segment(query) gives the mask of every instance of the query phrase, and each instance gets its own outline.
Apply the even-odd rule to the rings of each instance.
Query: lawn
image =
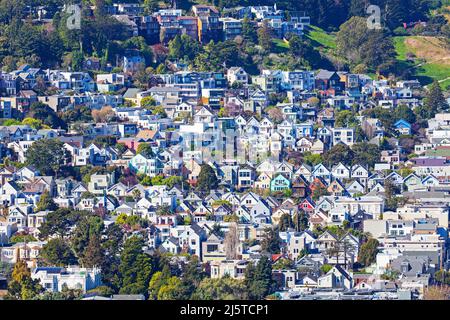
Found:
[[[394,37],[394,44],[397,54],[397,60],[402,63],[407,67],[414,69],[414,74],[423,85],[428,85],[434,80],[440,81],[441,87],[445,90],[450,84],[450,51],[442,43],[440,39],[433,37],[409,36],[403,36],[401,37]],[[418,59],[414,62],[407,61],[407,53],[413,53]]]
[[[396,50],[397,56],[397,60],[405,61],[406,59],[406,55],[408,52],[409,51],[407,46],[405,42],[406,37],[400,36],[393,38],[394,44]]]
[[[314,46],[320,46],[329,49],[335,49],[336,47],[335,36],[329,33],[318,27],[314,26],[310,26],[310,29],[307,35],[308,38],[312,40]]]
[[[275,45],[276,51],[277,52],[285,52],[289,50],[289,42],[287,42],[281,39],[272,39],[273,44]]]

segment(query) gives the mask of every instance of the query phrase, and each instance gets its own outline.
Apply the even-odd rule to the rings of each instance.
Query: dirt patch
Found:
[[[425,59],[429,63],[434,62],[438,62],[445,65],[450,65],[450,50],[444,46],[443,42],[441,39],[434,37],[428,37],[418,36],[416,37],[409,37],[405,39],[405,43],[409,50],[415,54],[419,58]]]

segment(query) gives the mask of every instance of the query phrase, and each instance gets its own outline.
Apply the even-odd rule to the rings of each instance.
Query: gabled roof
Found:
[[[411,124],[407,121],[403,119],[401,119],[397,121],[394,125],[394,127],[406,127],[410,129],[411,128]]]
[[[328,236],[332,238],[336,241],[340,240],[339,239],[336,235],[332,233],[328,230],[324,230],[326,231],[324,232],[316,239],[319,240],[319,241],[326,236]]]

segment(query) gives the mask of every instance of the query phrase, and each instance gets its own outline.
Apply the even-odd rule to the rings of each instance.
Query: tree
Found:
[[[274,285],[272,278],[272,269],[271,264],[269,260],[266,256],[262,256],[255,267],[252,262],[248,266],[245,271],[245,284],[248,289],[249,293],[249,298],[259,300],[264,298],[272,292]]]
[[[247,298],[247,288],[242,280],[234,279],[230,277],[224,277],[216,279],[206,278],[202,280],[200,284],[196,289],[193,295],[193,299],[200,300],[242,300]]]
[[[371,238],[361,246],[358,257],[358,262],[367,267],[368,266],[375,262],[379,244],[378,240]]]
[[[261,27],[259,28],[257,32],[258,36],[258,40],[259,44],[265,51],[270,52],[272,48],[272,44],[273,32],[272,28],[269,25],[267,20],[264,20]]]
[[[37,240],[33,235],[29,234],[19,233],[15,233],[9,240],[9,242],[13,244],[16,243],[28,242],[37,241]]]
[[[229,228],[229,230],[226,235],[225,238],[224,243],[227,260],[228,259],[230,260],[237,259],[238,255],[239,237],[237,225],[238,224],[232,223]]]
[[[278,225],[279,231],[283,232],[290,228],[294,227],[294,223],[293,223],[291,215],[288,213],[284,213],[280,218]]]
[[[83,67],[84,57],[83,53],[81,51],[77,50],[72,52],[71,63],[71,67],[73,71],[81,71]]]
[[[280,258],[274,265],[273,263],[272,269],[277,270],[286,270],[293,269],[295,265],[293,260],[288,259],[284,258]]]
[[[104,257],[104,252],[102,246],[101,248],[100,237],[96,234],[94,234],[90,237],[88,245],[84,251],[83,256],[81,260],[83,267],[89,268],[96,267],[101,267],[103,263]]]
[[[322,155],[318,154],[313,154],[310,152],[305,152],[304,155],[303,159],[306,164],[314,166],[323,162],[323,160]]]
[[[360,143],[357,143],[352,146],[352,150],[354,155],[352,162],[353,165],[358,164],[370,167],[368,168],[373,168],[375,164],[379,161],[380,157],[380,151],[377,145],[364,142]]]
[[[67,124],[58,116],[54,110],[44,103],[40,102],[35,102],[30,105],[30,110],[25,117],[40,120],[43,124],[48,126],[52,128],[60,128],[67,129]]]
[[[256,43],[258,40],[258,34],[254,25],[250,20],[246,14],[242,22],[242,35],[245,41],[251,42],[252,43]]]
[[[138,146],[137,151],[136,149],[137,154],[140,154],[147,158],[153,157],[154,155],[151,145],[148,143],[140,143]]]
[[[424,300],[449,300],[450,298],[450,287],[448,286],[428,286],[424,291]]]
[[[167,265],[165,265],[162,271],[155,272],[152,277],[149,283],[149,299],[156,299],[158,298],[158,294],[161,288],[162,287],[167,283],[171,276],[170,269]]]
[[[98,110],[96,109],[92,110],[92,116],[93,120],[97,123],[104,122],[109,122],[113,120],[115,116],[115,112],[113,110],[111,106],[105,106]]]
[[[102,266],[101,265],[102,275],[102,282],[112,288],[113,292],[118,292],[120,283],[119,270],[120,259],[119,252],[122,247],[123,243],[124,234],[121,227],[115,224],[111,224],[106,230],[104,239],[102,242],[102,247],[105,253]]]
[[[350,165],[352,162],[354,155],[354,153],[351,148],[347,145],[343,143],[339,143],[334,146],[324,154],[323,159],[324,157],[324,160],[328,166],[332,166],[337,164],[341,162],[346,165]]]
[[[397,121],[401,119],[403,119],[410,123],[410,124],[414,124],[416,121],[416,117],[415,113],[406,105],[402,104],[398,106],[395,111],[395,116]]]
[[[300,210],[294,215],[293,220],[294,226],[296,231],[299,232],[308,229],[309,220],[307,214],[302,210]]]
[[[178,299],[184,299],[182,300],[190,299],[195,291],[196,288],[200,285],[201,281],[205,278],[206,274],[202,269],[197,256],[190,256],[189,262],[182,267],[182,274],[181,285],[177,289],[176,295]]]
[[[339,112],[338,112],[335,119],[335,127],[356,127],[358,124],[358,122],[355,115],[352,111],[348,110],[343,110]]]
[[[48,174],[57,175],[63,165],[64,166],[68,161],[68,151],[64,147],[64,143],[57,139],[48,139],[44,138],[46,139],[41,139],[33,143],[28,149],[26,153],[26,164],[33,166],[43,174]]]
[[[158,300],[179,300],[182,295],[183,291],[183,285],[182,280],[175,276],[169,278],[166,284],[162,285],[158,292],[158,297],[157,295]]]
[[[210,165],[206,164],[202,164],[201,167],[197,182],[197,189],[203,192],[208,192],[217,188],[218,184],[218,180],[216,175],[213,169]]]
[[[42,121],[38,119],[28,118],[26,118],[22,120],[22,124],[24,125],[28,125],[34,129],[38,130],[42,128]]]
[[[434,81],[427,93],[425,97],[423,102],[423,106],[417,108],[419,116],[423,119],[429,119],[434,117],[437,113],[448,109],[448,105],[443,95],[442,90],[438,81]]]
[[[67,234],[67,230],[73,223],[73,216],[71,210],[66,208],[60,208],[56,210],[47,214],[45,222],[39,227],[39,235],[40,239],[45,239],[50,236],[57,235],[62,238]]]
[[[275,254],[280,252],[281,240],[279,236],[279,233],[277,229],[268,227],[265,231],[265,235],[261,241],[261,247],[263,251],[268,253]]]
[[[125,241],[122,252],[120,256],[120,262],[118,270],[119,272],[119,292],[122,294],[143,294],[148,295],[148,291],[149,283],[153,273],[152,259],[146,254],[143,251],[144,242],[142,238],[136,236],[132,236]]]
[[[51,239],[45,244],[40,252],[40,258],[44,261],[42,261],[45,265],[52,266],[57,266],[64,267],[70,265],[76,264],[77,260],[72,250],[68,244],[63,239],[59,238]]]
[[[384,184],[386,203],[385,201],[386,210],[391,210],[395,211],[397,209],[398,205],[398,198],[396,197],[397,189],[395,185],[390,179],[386,179]]]
[[[90,253],[91,257],[95,254],[92,252],[87,252],[87,249],[94,251],[98,249],[90,248],[91,240],[94,236],[100,237],[104,227],[103,221],[101,217],[98,216],[88,215],[81,217],[82,218],[77,222],[76,227],[71,237],[71,241],[73,249],[79,259],[81,264],[83,264],[86,262],[85,255]]]
[[[12,274],[12,280],[8,284],[8,292],[4,299],[15,300],[30,300],[34,298],[38,295],[44,290],[40,284],[38,279],[34,280],[31,278],[31,274],[27,267],[25,260],[19,260],[15,265]]]
[[[374,70],[380,65],[393,61],[395,57],[395,51],[392,40],[383,30],[375,30],[367,28],[366,18],[362,17],[352,17],[340,26],[339,31],[336,36],[336,43],[338,53],[345,57],[353,66],[360,65],[364,65]]]
[[[443,269],[440,270],[435,272],[434,277],[435,281],[439,283],[439,284],[450,285],[450,272],[447,271]]]
[[[58,205],[54,202],[53,198],[52,198],[47,190],[43,192],[38,202],[37,201],[36,211],[43,211],[48,210],[53,211],[57,209],[58,209]]]
[[[140,103],[141,107],[145,108],[146,109],[152,110],[154,106],[158,105],[157,104],[156,100],[151,96],[147,96],[147,97],[142,98]]]
[[[169,55],[168,53],[169,58],[176,59],[185,58],[189,61],[193,61],[199,52],[200,48],[199,43],[186,34],[181,35],[177,35],[174,39],[170,41],[168,46],[169,48]]]

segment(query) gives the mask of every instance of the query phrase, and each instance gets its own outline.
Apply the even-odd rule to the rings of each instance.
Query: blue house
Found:
[[[314,123],[311,121],[307,121],[307,122],[296,124],[296,137],[309,137],[313,136],[314,128]]]
[[[410,123],[403,119],[399,119],[394,125],[394,128],[402,135],[407,135],[411,134],[411,129],[412,125]]]
[[[288,179],[281,174],[276,177],[270,182],[270,188],[271,192],[274,192],[283,191],[291,188],[291,183],[289,179]]]

